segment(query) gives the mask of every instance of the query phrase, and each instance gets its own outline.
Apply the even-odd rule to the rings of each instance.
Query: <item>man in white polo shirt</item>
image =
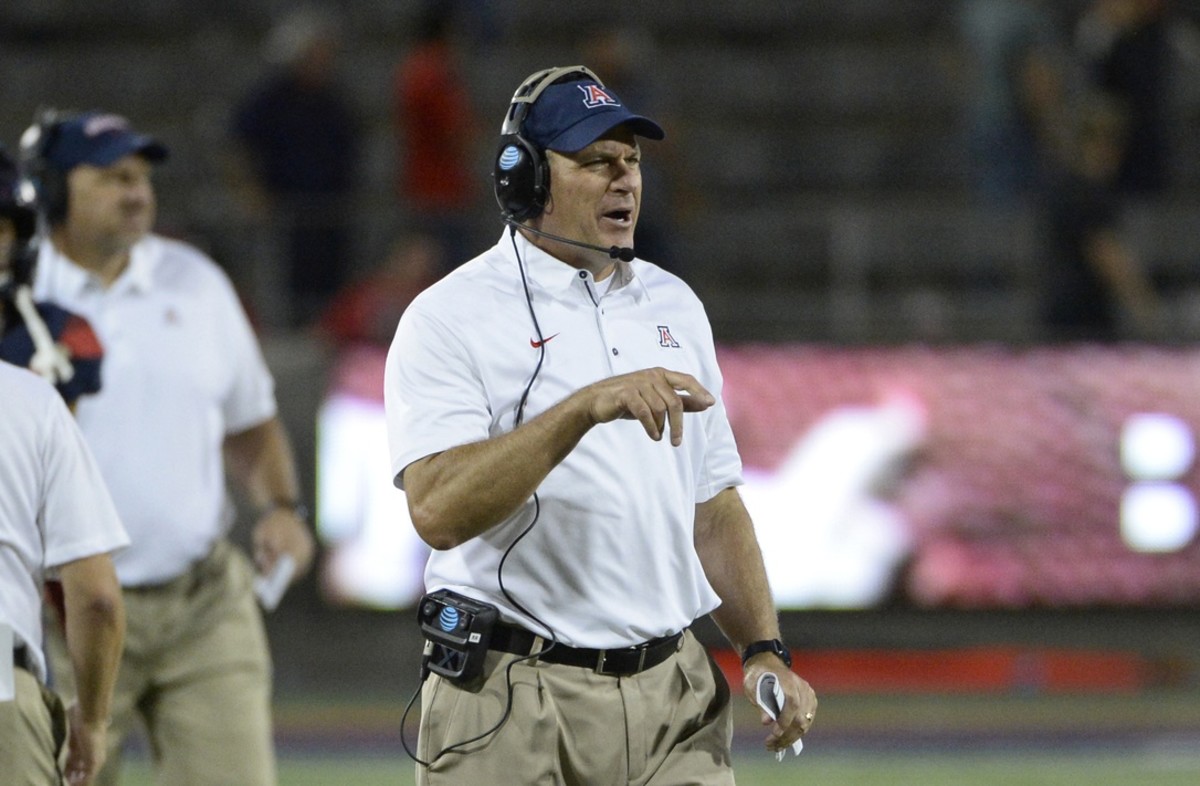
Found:
[[[708,321],[699,300],[681,280],[633,254],[633,236],[641,201],[640,138],[663,139],[660,126],[629,111],[589,70],[576,66],[535,73],[518,88],[504,123],[495,166],[495,191],[508,226],[497,244],[418,295],[400,320],[384,376],[394,481],[405,490],[416,530],[434,549],[426,570],[427,599],[419,607],[432,676],[424,683],[417,773],[421,784],[459,784],[506,775],[505,783],[624,784],[731,784],[729,693],[723,678],[688,626],[708,613],[743,655],[747,693],[769,671],[782,689],[782,712],[765,739],[769,750],[784,750],[809,729],[818,703],[809,685],[791,670],[750,519],[735,488],[741,481],[741,464],[720,397],[721,380]],[[490,606],[499,614],[490,631],[485,629]]]
[[[273,785],[275,772],[270,713],[271,668],[261,613],[254,599],[251,562],[227,541],[232,509],[226,496],[226,460],[260,513],[252,535],[258,571],[269,574],[286,555],[301,576],[312,560],[313,542],[302,513],[290,444],[278,418],[272,380],[255,337],[227,276],[196,248],[152,233],[156,202],[151,181],[152,167],[168,155],[161,142],[133,131],[120,116],[93,112],[42,119],[22,139],[23,161],[40,187],[49,234],[39,256],[35,292],[87,317],[106,349],[101,393],[81,401],[76,413],[130,536],[132,545],[115,560],[129,615],[126,648],[114,704],[112,750],[100,783],[116,783],[121,741],[140,714],[150,736],[160,783]]]
[[[65,773],[69,785],[90,783],[104,761],[109,718],[124,629],[123,604],[110,554],[129,542],[90,453],[63,400],[48,383],[28,371],[0,361],[0,782],[18,784],[58,784]],[[63,591],[69,659],[78,694],[65,719],[61,701],[46,688],[47,670],[42,651],[42,587],[48,573],[55,573]],[[59,751],[67,743],[65,767],[60,768]]]

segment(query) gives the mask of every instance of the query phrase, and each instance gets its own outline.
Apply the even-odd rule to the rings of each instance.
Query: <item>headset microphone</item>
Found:
[[[612,258],[627,262],[633,261],[635,257],[634,249],[630,247],[622,247],[614,245],[610,247],[605,247],[571,239],[538,230],[523,224],[518,223],[510,218],[504,217],[504,221],[513,229],[521,229],[526,230],[536,235],[562,243],[578,247],[601,252]]]

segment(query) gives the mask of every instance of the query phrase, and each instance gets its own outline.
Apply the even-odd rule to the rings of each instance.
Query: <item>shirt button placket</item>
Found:
[[[605,319],[605,309],[598,304],[595,307],[595,317],[600,336],[605,345],[609,347],[610,351],[609,365],[610,369],[613,373],[620,373],[614,364],[612,359],[618,357],[620,353],[618,348],[610,343],[606,330]]]

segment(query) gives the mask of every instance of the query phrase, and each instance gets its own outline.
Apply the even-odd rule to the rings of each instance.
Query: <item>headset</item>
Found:
[[[540,215],[549,197],[549,165],[544,151],[522,135],[522,126],[533,104],[544,90],[556,82],[589,79],[604,87],[603,82],[589,69],[581,65],[543,69],[529,76],[517,89],[512,98],[503,123],[493,171],[493,185],[496,198],[506,222],[520,223]]]
[[[33,298],[32,284],[40,246],[39,218],[37,191],[12,160],[4,146],[0,144],[0,214],[12,220],[16,237],[5,268],[0,274],[0,333],[8,333],[13,325],[23,325],[28,339],[18,339],[17,347],[28,345],[29,356],[20,361],[54,385],[70,400],[67,391],[61,387],[71,381],[76,372],[68,351],[58,344]]]
[[[0,142],[0,215],[12,221],[15,231],[15,242],[10,252],[7,266],[0,274],[0,295],[8,296],[13,288],[31,284],[33,269],[37,254],[37,210],[35,195],[20,175],[16,162],[12,159],[4,145]]]
[[[71,114],[44,107],[36,113],[34,121],[23,133],[20,139],[19,162],[22,178],[34,188],[41,217],[51,227],[66,221],[68,206],[68,191],[66,173],[49,162],[48,155],[56,142],[63,123]]]

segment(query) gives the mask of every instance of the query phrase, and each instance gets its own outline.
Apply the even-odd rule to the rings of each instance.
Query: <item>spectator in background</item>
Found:
[[[455,39],[456,2],[436,0],[426,3],[418,19],[416,46],[402,57],[395,70],[393,88],[393,121],[397,136],[398,155],[397,193],[402,209],[408,212],[417,231],[431,235],[444,250],[443,260],[452,265],[468,257],[476,245],[474,216],[481,196],[478,173],[487,166],[476,154],[479,138],[479,123],[464,79],[460,52]]]
[[[413,299],[439,277],[444,268],[441,249],[433,237],[415,232],[398,237],[379,268],[343,289],[318,322],[319,332],[336,343],[337,349],[329,376],[329,388],[318,412],[317,522],[325,547],[322,555],[321,578],[325,594],[337,602],[365,603],[382,609],[413,605],[421,594],[421,582],[428,549],[413,531],[403,493],[377,479],[389,473],[383,382],[387,351],[401,315]]]
[[[1063,110],[1066,76],[1065,47],[1061,42],[1055,14],[1043,0],[965,0],[958,5],[956,20],[969,77],[964,131],[971,190],[988,202],[1014,202],[1034,197],[1046,186],[1051,161],[1063,145]]]
[[[110,554],[129,543],[90,451],[64,404],[49,385],[24,370],[0,362],[0,513],[0,776],[5,784],[56,784],[89,785],[106,759],[108,727],[125,626],[124,605]],[[42,587],[48,571],[55,573],[62,588],[70,668],[79,692],[66,714],[61,701],[46,688],[48,671],[43,653]],[[59,753],[66,743],[65,767],[60,769]]]
[[[337,78],[336,65],[341,33],[335,18],[312,7],[304,7],[288,15],[272,30],[264,48],[273,70],[235,109],[232,132],[233,146],[229,169],[230,179],[249,216],[276,231],[291,302],[284,320],[293,327],[308,325],[342,284],[353,265],[354,199],[358,178],[361,133],[358,120]]]
[[[1120,202],[1116,184],[1128,138],[1128,120],[1119,103],[1101,93],[1085,94],[1075,112],[1073,147],[1048,197],[1043,216],[1047,226],[1048,269],[1046,275],[1044,314],[1051,338],[1061,341],[1080,340],[1114,341],[1124,336],[1126,326],[1138,337],[1155,336],[1159,318],[1158,298],[1135,254],[1120,235]]]
[[[1077,53],[1083,62],[1089,87],[1103,91],[1123,104],[1128,120],[1127,139],[1115,181],[1116,190],[1123,195],[1146,196],[1161,194],[1170,184],[1170,103],[1172,84],[1172,49],[1170,41],[1171,12],[1168,0],[1093,0],[1079,20],[1076,32]]]
[[[444,268],[443,255],[437,241],[427,235],[413,234],[402,237],[394,243],[382,264],[368,275],[344,288],[334,299],[322,315],[318,325],[319,331],[340,344],[368,344],[385,348],[390,344],[401,314],[415,296],[436,280]]]
[[[459,5],[465,29],[473,49],[493,49],[504,44],[508,34],[508,25],[514,16],[513,0],[446,0]]]
[[[32,188],[24,189],[15,164],[0,144],[0,360],[31,369],[56,386],[66,403],[72,408],[81,395],[94,393],[100,389],[102,349],[89,323],[80,316],[49,302],[35,302],[32,293],[32,281],[37,252],[37,215]]]

